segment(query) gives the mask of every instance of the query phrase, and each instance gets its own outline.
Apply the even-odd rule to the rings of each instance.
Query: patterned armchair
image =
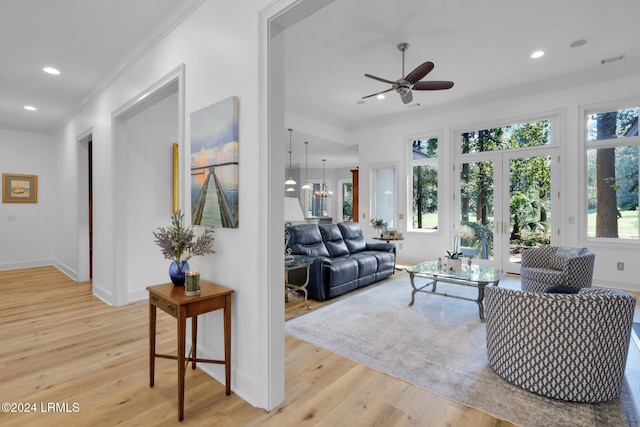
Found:
[[[488,286],[485,290],[487,347],[489,364],[502,378],[528,391],[562,400],[593,403],[614,399],[619,395],[626,363],[636,299],[632,294],[611,289],[585,288],[574,294],[546,293],[534,293]]]
[[[522,290],[533,292],[544,292],[550,287],[556,285],[566,286],[577,289],[591,287],[595,257],[594,253],[583,247],[568,247],[543,246],[529,249],[522,252],[522,261],[520,273]]]

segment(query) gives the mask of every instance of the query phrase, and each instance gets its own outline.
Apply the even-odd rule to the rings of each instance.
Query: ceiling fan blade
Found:
[[[362,97],[362,99],[363,99],[379,95],[390,91],[393,90],[393,87],[386,90],[382,91],[366,96]]]
[[[368,74],[364,74],[365,76],[370,78],[376,80],[390,84],[394,84],[394,82],[378,77]]]
[[[449,89],[454,86],[454,83],[450,81],[423,81],[425,82],[420,81],[413,86],[413,90],[440,90]]]
[[[413,84],[417,83],[420,80],[425,77],[428,73],[432,71],[434,67],[434,63],[427,61],[420,65],[405,77],[406,80]]]
[[[413,98],[412,93],[409,89],[403,96],[401,93],[401,98],[404,104],[408,104],[412,102]]]

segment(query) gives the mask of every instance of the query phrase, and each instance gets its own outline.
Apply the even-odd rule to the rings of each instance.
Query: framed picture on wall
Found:
[[[33,175],[13,174],[3,173],[2,178],[2,203],[37,203],[37,175]]]
[[[191,180],[192,224],[209,227],[238,228],[239,148],[239,97],[232,96],[191,113]]]

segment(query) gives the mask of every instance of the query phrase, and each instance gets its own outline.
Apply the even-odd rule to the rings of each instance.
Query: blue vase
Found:
[[[174,261],[173,260],[169,268],[169,273],[172,283],[176,286],[183,286],[185,282],[185,275],[189,268],[189,264],[185,261],[181,261],[179,264]]]

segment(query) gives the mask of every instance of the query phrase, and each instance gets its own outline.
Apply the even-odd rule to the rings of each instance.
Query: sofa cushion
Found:
[[[355,254],[351,255],[351,258],[356,260],[358,267],[358,277],[360,278],[373,275],[378,271],[378,265],[377,258],[368,252],[362,252]]]
[[[358,262],[349,256],[347,257],[333,258],[329,261],[326,261],[324,266],[326,278],[328,285],[328,297],[331,298],[348,292],[357,288],[358,284]]]
[[[321,232],[322,237],[325,245],[331,257],[337,257],[350,254],[350,253],[343,239],[343,237],[337,224],[327,224],[319,227]]]
[[[341,232],[346,245],[350,253],[352,254],[364,251],[366,248],[366,241],[360,228],[359,224],[354,222],[345,222],[337,224]]]
[[[395,253],[391,252],[369,251],[369,253],[377,259],[377,272],[389,271],[393,272],[395,265]]]
[[[301,225],[292,226],[288,228],[291,237],[289,241],[288,246],[291,250],[293,254],[312,256],[321,256],[328,257],[330,256],[322,238],[318,225],[314,224],[307,224]]]

